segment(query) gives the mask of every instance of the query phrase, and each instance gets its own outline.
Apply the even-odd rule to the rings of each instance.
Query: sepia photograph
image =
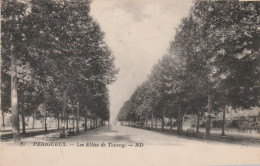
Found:
[[[63,166],[71,165],[116,166],[126,165],[161,166],[260,166],[260,1],[216,0],[1,0],[0,99],[0,166],[44,166],[48,165]]]

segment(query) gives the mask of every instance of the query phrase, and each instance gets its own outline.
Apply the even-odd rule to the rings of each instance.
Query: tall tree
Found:
[[[20,139],[19,122],[18,101],[18,97],[17,90],[18,92],[17,71],[17,60],[21,55],[24,42],[20,42],[24,39],[23,35],[23,28],[24,24],[22,24],[23,17],[25,16],[26,12],[27,5],[25,3],[13,1],[9,2],[10,1],[2,1],[1,4],[2,8],[1,9],[2,20],[1,21],[1,35],[2,41],[4,41],[2,44],[2,52],[3,56],[9,56],[7,55],[8,53],[11,60],[11,99],[12,121],[12,126],[14,141],[19,143]]]

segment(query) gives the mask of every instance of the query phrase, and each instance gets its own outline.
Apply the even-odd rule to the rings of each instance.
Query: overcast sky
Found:
[[[153,66],[167,51],[170,41],[174,40],[175,28],[179,25],[181,18],[187,15],[192,3],[191,1],[171,0],[93,0],[91,7],[91,14],[99,23],[103,32],[105,32],[105,41],[111,49],[116,59],[115,63],[117,68],[120,68],[120,72],[117,76],[117,81],[109,86],[110,102],[111,120],[114,120],[119,110],[125,101],[127,101],[138,85],[145,81]]]

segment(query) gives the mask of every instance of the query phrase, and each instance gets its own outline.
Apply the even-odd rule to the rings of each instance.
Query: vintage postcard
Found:
[[[53,165],[57,166],[84,165],[119,166],[123,165],[162,166],[253,166],[260,165],[260,5],[260,1],[224,1],[158,0],[1,0],[0,107],[0,166],[40,166]]]

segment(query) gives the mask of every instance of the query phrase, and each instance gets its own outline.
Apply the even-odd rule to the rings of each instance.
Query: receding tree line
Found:
[[[259,54],[259,40],[260,26],[259,7],[259,2],[217,1],[213,2],[199,1],[194,3],[187,17],[183,18],[179,26],[176,30],[176,35],[171,43],[167,53],[153,68],[151,73],[146,81],[135,90],[130,99],[125,102],[117,117],[118,121],[128,121],[130,126],[132,122],[145,122],[147,128],[147,121],[152,120],[151,128],[156,123],[158,118],[162,120],[162,130],[164,129],[166,116],[170,119],[172,124],[172,118],[177,119],[177,129],[179,133],[182,129],[183,115],[197,115],[197,132],[199,132],[200,117],[206,114],[207,118],[206,129],[206,136],[210,138],[210,126],[212,114],[217,114],[223,111],[222,135],[225,135],[225,118],[227,108],[240,109],[248,109],[259,106],[259,71],[260,67]]]
[[[47,132],[46,117],[55,117],[58,121],[62,121],[61,132],[63,138],[65,133],[66,122],[70,116],[74,115],[77,120],[77,131],[79,117],[85,117],[85,129],[87,129],[87,120],[95,121],[96,125],[98,119],[103,122],[109,120],[109,99],[107,85],[115,81],[115,76],[118,71],[114,65],[114,56],[104,41],[104,34],[101,30],[99,25],[90,15],[90,0],[77,0],[73,1],[61,0],[32,0],[23,2],[19,1],[2,0],[1,5],[1,95],[1,107],[3,119],[5,113],[11,112],[12,116],[12,128],[14,141],[19,142],[20,138],[19,116],[21,116],[23,132],[25,132],[25,117],[44,118],[45,124],[45,129]]]

